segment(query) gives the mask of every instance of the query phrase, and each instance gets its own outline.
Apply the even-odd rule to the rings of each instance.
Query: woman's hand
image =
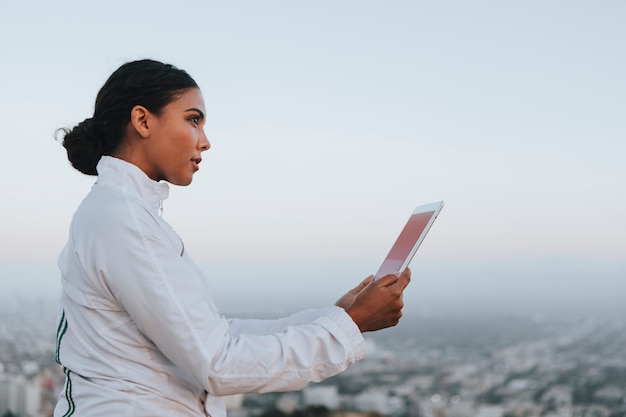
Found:
[[[336,305],[344,308],[358,326],[361,332],[374,331],[394,326],[398,323],[402,315],[403,301],[403,292],[409,283],[412,274],[408,268],[400,275],[395,274],[387,275],[376,281],[372,281],[372,277],[367,278],[337,301]]]
[[[370,275],[354,288],[347,293],[338,300],[335,304],[337,306],[346,309],[353,303],[357,295],[370,283],[373,278],[373,275]]]

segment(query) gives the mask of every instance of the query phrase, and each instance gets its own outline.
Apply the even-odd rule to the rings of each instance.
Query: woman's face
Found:
[[[176,185],[187,185],[191,183],[193,174],[198,170],[202,152],[210,148],[210,144],[204,131],[206,109],[201,92],[196,88],[190,88],[177,98],[164,107],[159,115],[153,115],[150,119],[150,137],[146,144],[146,161],[144,172],[155,181],[164,180]]]

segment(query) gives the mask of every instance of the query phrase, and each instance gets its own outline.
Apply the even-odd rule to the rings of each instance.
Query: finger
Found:
[[[407,267],[403,272],[403,275],[408,275],[409,280],[410,279],[412,274],[411,269]]]
[[[396,283],[399,279],[399,275],[393,274],[388,274],[379,279],[377,282],[380,285],[386,287],[390,286]]]
[[[364,288],[366,286],[371,282],[372,282],[374,275],[370,275],[364,279],[359,285],[359,286]]]
[[[410,282],[411,278],[411,273],[410,269],[407,268],[401,275],[399,278],[399,282],[402,286],[403,284],[403,289],[407,287]]]
[[[355,287],[349,292],[353,293],[358,293],[362,291],[372,280],[373,279],[373,275],[371,275],[367,277],[362,281]]]

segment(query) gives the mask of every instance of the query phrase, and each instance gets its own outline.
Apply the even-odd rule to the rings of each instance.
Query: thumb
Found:
[[[378,280],[376,281],[378,282],[380,286],[387,287],[392,285],[396,283],[399,279],[400,274],[396,274],[389,274],[384,276]]]
[[[352,291],[357,293],[364,289],[373,279],[373,275],[371,275],[367,277],[356,286]]]

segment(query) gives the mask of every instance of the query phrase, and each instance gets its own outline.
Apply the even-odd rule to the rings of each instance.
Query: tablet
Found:
[[[378,271],[374,276],[374,280],[378,280],[384,276],[390,274],[404,271],[410,262],[442,208],[443,206],[443,201],[422,205],[416,207],[391,249]]]

